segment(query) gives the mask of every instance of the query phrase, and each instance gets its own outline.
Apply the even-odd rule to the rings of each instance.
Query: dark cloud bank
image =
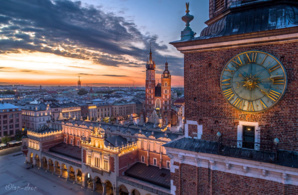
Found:
[[[0,24],[1,34],[9,39],[0,39],[0,53],[17,52],[21,49],[31,52],[35,51],[52,53],[67,57],[89,60],[110,66],[126,65],[127,66],[144,66],[144,64],[138,64],[124,59],[121,55],[130,55],[137,59],[145,62],[148,56],[149,44],[151,42],[155,60],[158,67],[163,69],[165,57],[167,57],[172,75],[183,75],[183,59],[169,56],[162,56],[153,50],[166,50],[167,46],[156,42],[157,36],[145,35],[140,32],[135,24],[122,17],[117,16],[111,13],[105,13],[97,7],[82,5],[81,2],[74,2],[67,0],[3,0],[0,6]],[[142,42],[147,47],[146,50],[140,49],[131,45],[130,42]],[[102,53],[106,53],[111,55],[102,55]],[[35,34],[31,37],[29,34]]]

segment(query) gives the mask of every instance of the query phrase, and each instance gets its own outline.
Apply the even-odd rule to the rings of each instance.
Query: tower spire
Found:
[[[151,41],[150,43],[150,53],[148,54],[150,54],[149,58],[149,62],[152,62],[152,56],[151,45]]]

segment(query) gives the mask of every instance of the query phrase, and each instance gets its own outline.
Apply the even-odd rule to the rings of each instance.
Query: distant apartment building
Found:
[[[67,103],[61,103],[63,104],[56,103],[52,103],[51,106],[51,113],[54,120],[63,119],[80,119],[81,117],[81,108],[78,104],[71,102]]]
[[[108,104],[99,104],[101,105],[97,105],[97,115],[98,119],[101,119],[107,117],[112,117],[112,106]]]
[[[92,121],[93,121],[97,120],[98,116],[97,110],[97,106],[93,104],[88,104],[81,106],[81,115],[84,119],[88,119]]]
[[[131,114],[136,113],[136,103],[134,102],[117,102],[112,105],[112,116],[116,117],[123,116],[121,117],[127,116]]]
[[[49,105],[49,104],[40,103],[36,102],[31,102],[31,103],[22,107],[22,119],[23,121],[22,126],[27,129],[33,131],[37,131],[47,124],[51,119],[51,109]]]
[[[9,136],[15,136],[16,132],[17,131],[21,131],[22,118],[21,115],[22,113],[20,108],[14,105],[6,103],[0,103],[0,137]]]

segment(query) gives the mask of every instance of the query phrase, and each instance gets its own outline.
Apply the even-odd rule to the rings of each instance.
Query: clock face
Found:
[[[235,56],[226,64],[222,72],[220,80],[221,89],[224,96],[227,101],[236,108],[243,111],[252,112],[259,112],[270,108],[276,104],[282,97],[285,92],[287,84],[287,77],[285,69],[279,60],[270,54],[259,51],[246,51]]]

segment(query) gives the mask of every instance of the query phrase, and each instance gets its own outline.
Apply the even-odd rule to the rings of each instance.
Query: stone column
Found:
[[[106,193],[106,183],[102,183],[103,193],[103,195],[107,194]]]
[[[74,185],[77,181],[77,174],[74,173],[74,183],[73,181]]]
[[[63,173],[63,168],[61,164],[60,169],[60,177],[62,177]]]
[[[95,191],[96,187],[96,183],[94,179],[93,179],[92,183],[93,181],[93,191]]]
[[[82,173],[82,188],[85,188],[86,186],[86,180],[85,175],[86,174]]]
[[[115,189],[113,189],[113,195],[118,195],[119,193],[119,187],[115,187]]]
[[[71,170],[67,169],[67,173],[66,180],[68,180],[70,171]]]
[[[49,168],[49,165],[48,161],[45,168],[45,172],[47,172]]]

